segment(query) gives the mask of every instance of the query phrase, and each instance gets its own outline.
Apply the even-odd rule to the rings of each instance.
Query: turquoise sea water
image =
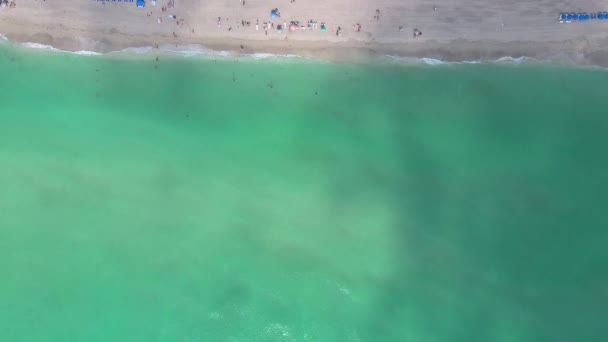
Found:
[[[0,341],[605,341],[608,298],[608,226],[607,72],[534,65],[354,66],[295,60],[270,61],[182,58],[143,56],[136,58],[89,57],[22,50],[0,46],[0,289]]]

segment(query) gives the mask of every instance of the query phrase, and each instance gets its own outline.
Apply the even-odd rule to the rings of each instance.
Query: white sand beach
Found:
[[[274,0],[270,1],[240,0],[174,0],[174,7],[165,9],[170,0],[157,0],[155,7],[147,0],[145,8],[137,8],[134,2],[82,0],[16,0],[15,8],[0,8],[0,32],[13,42],[30,42],[48,45],[64,50],[108,52],[130,47],[199,44],[212,49],[256,53],[294,54],[336,61],[364,62],[379,54],[434,58],[442,60],[492,60],[503,56],[526,57],[584,64],[608,65],[608,20],[592,20],[584,22],[558,23],[560,12],[595,12],[608,10],[608,3],[596,0],[554,2],[550,0],[378,0],[374,1],[358,0]],[[277,26],[296,21],[305,27],[310,19],[316,22],[316,28],[277,31]],[[270,10],[277,7],[281,18],[271,19]],[[275,25],[265,32],[264,22]],[[326,23],[326,33],[320,30],[321,23]],[[415,28],[423,34],[413,37]],[[218,28],[218,16],[222,22]],[[340,35],[335,34],[340,26]]]

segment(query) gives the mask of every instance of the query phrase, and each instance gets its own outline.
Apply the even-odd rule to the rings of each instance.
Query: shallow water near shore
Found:
[[[49,53],[1,46],[0,57],[0,215],[0,341],[18,341],[604,341],[608,335],[605,327],[608,235],[604,203],[608,184],[606,147],[608,72],[537,65],[448,65],[442,66],[356,65],[277,60],[169,58],[149,56],[131,59]]]

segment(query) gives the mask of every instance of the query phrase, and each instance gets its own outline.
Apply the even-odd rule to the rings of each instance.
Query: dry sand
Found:
[[[518,57],[522,56],[583,64],[608,65],[608,21],[595,20],[560,24],[557,19],[560,12],[594,12],[608,10],[608,2],[597,0],[565,1],[541,0],[300,0],[246,0],[244,5],[238,0],[175,0],[175,8],[164,12],[160,9],[168,4],[168,0],[158,0],[155,7],[148,0],[145,8],[136,8],[135,2],[119,2],[87,0],[16,0],[17,5],[15,9],[0,8],[0,32],[13,42],[34,42],[72,51],[85,50],[107,52],[132,47],[153,46],[199,44],[212,49],[256,53],[293,54],[335,61],[365,62],[379,55],[426,57],[444,60],[492,60],[504,56]],[[305,24],[310,19],[326,23],[329,31],[322,33],[319,29],[277,33],[276,25],[296,19]],[[266,36],[262,26],[262,22],[273,22],[276,29],[270,29]],[[270,19],[271,8],[279,8],[281,19]],[[424,33],[415,39],[412,31],[416,28]],[[361,32],[356,32],[353,26],[358,23],[362,25]],[[336,27],[342,27],[342,35],[336,36]],[[241,26],[242,20],[251,22],[251,26]],[[376,9],[380,9],[380,18],[375,20]],[[217,17],[222,17],[221,27],[217,26]],[[169,14],[176,15],[177,20],[167,18]],[[255,29],[255,21],[259,20],[259,31]]]

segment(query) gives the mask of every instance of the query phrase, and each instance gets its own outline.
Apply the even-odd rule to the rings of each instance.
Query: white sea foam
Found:
[[[36,43],[31,43],[25,42],[27,43],[21,43],[20,46],[32,49],[38,49],[55,51],[60,52],[61,50],[55,48],[49,45],[47,45]]]
[[[25,43],[16,44],[19,46],[30,49],[45,50],[54,52],[74,54],[86,56],[93,56],[100,55],[102,54],[94,51],[83,50],[75,51],[70,51],[58,49],[52,46],[38,43],[27,42]],[[7,40],[5,36],[0,36],[0,39]]]
[[[446,61],[438,59],[425,57],[421,58],[407,57],[401,57],[389,55],[385,56],[394,62],[406,64],[422,64],[434,66],[446,65],[459,64],[512,64],[533,63],[546,62],[546,61],[534,59],[534,58],[524,56],[520,57],[515,57],[507,56],[499,58],[495,60],[482,60],[460,61]]]
[[[78,55],[91,56],[95,56],[102,55],[102,54],[97,52],[85,50],[81,50],[79,51],[71,52]]]
[[[437,59],[429,58],[421,58],[420,60],[424,63],[428,65],[442,65],[447,63],[445,62]]]
[[[534,62],[538,60],[535,60],[535,59],[523,56],[515,58],[510,56],[506,56],[498,59],[494,61],[495,63],[508,64],[519,64],[527,62]]]
[[[292,335],[288,327],[284,325],[277,323],[272,323],[265,328],[263,334],[264,338],[270,338],[276,341],[295,341],[295,339],[290,335]]]

